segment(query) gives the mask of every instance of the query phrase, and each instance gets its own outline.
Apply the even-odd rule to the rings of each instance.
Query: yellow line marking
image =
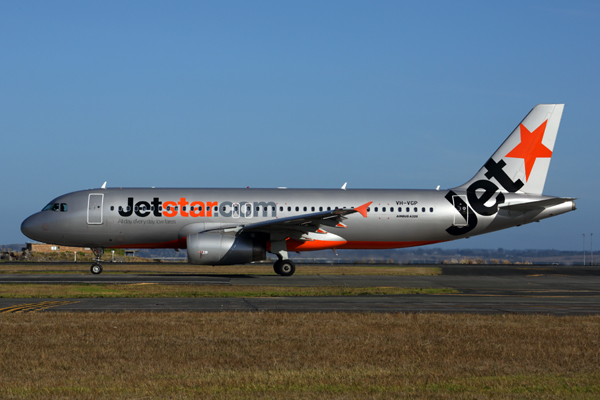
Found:
[[[48,301],[45,302],[21,304],[13,306],[0,309],[0,313],[13,313],[30,312],[34,312],[43,310],[54,307],[71,304],[79,303],[79,301]]]

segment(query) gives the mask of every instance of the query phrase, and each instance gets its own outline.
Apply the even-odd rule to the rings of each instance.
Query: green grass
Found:
[[[9,284],[0,284],[0,298],[144,298],[167,298],[250,297],[286,297],[309,296],[352,296],[375,295],[428,294],[451,294],[460,292],[453,289],[445,288],[408,288],[386,287],[290,287],[237,285],[233,286],[215,285],[175,285],[141,284],[126,285],[118,284],[59,284],[55,285],[37,284]]]

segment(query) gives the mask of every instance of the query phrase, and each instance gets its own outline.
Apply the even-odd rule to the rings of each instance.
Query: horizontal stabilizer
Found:
[[[543,209],[565,203],[571,201],[571,202],[575,200],[575,198],[550,198],[550,199],[528,202],[524,203],[504,205],[500,205],[500,209],[510,211],[520,211],[524,212],[539,209]],[[575,207],[574,202],[572,207]]]

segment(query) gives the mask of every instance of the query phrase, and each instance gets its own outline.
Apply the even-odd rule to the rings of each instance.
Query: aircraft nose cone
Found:
[[[44,229],[43,224],[40,224],[37,215],[32,215],[22,222],[21,227],[21,232],[26,236],[31,239],[36,240],[39,235]]]

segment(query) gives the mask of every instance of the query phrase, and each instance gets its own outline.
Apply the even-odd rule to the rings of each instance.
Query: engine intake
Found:
[[[249,238],[206,232],[189,234],[186,238],[187,244],[188,262],[193,264],[214,265],[226,265],[243,264],[266,259],[266,248],[264,243]]]

